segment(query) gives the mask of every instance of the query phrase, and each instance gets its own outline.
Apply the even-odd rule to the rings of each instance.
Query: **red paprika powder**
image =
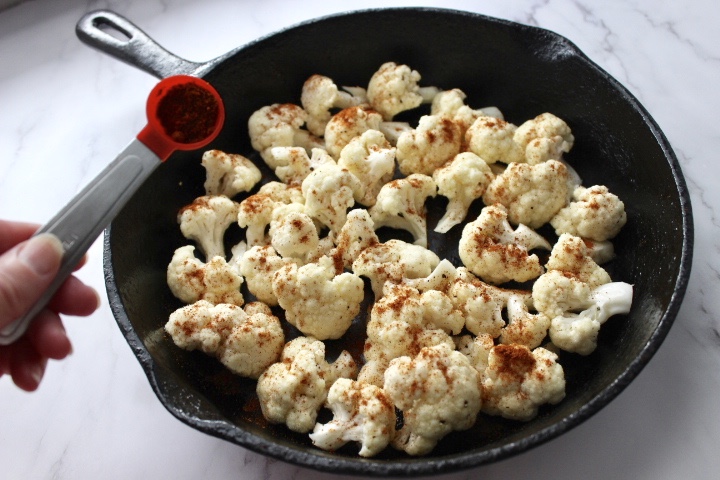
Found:
[[[210,92],[192,83],[185,83],[172,86],[160,100],[157,109],[157,117],[168,136],[178,143],[190,144],[202,141],[212,134],[217,124],[219,113],[219,107],[216,100]]]

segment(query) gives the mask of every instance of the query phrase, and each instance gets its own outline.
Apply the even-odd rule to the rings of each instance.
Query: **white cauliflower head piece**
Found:
[[[217,256],[225,257],[224,239],[225,233],[229,226],[237,222],[239,204],[222,195],[207,195],[196,198],[193,203],[182,208],[178,214],[178,222],[182,233],[186,238],[197,242],[207,260]]]
[[[303,108],[294,104],[286,103],[284,104],[274,104],[260,108],[251,115],[248,121],[248,127],[251,144],[254,149],[259,152],[262,158],[270,168],[274,170],[279,165],[272,154],[272,148],[282,146],[289,147],[293,146],[302,147],[309,151],[313,148],[323,146],[322,140],[306,130],[302,129],[308,119],[308,115]]]
[[[492,348],[488,357],[488,365],[482,377],[482,411],[491,415],[497,415],[513,420],[528,421],[536,416],[541,405],[558,403],[565,397],[565,383],[564,372],[561,365],[557,363],[557,355],[541,347],[531,350],[522,345],[498,345]]]
[[[273,216],[270,226],[269,233],[271,240],[271,244],[282,257],[296,259],[304,263],[305,259],[319,246],[319,237],[317,228],[312,218],[304,212],[304,204],[289,204],[276,207],[273,211]]]
[[[439,92],[433,99],[431,109],[431,115],[443,115],[450,116],[455,123],[460,127],[463,137],[468,129],[478,117],[491,117],[503,120],[504,118],[502,112],[495,107],[486,107],[478,109],[473,109],[465,104],[466,94],[460,89],[456,88]]]
[[[244,309],[236,305],[228,304],[215,305],[204,300],[199,301],[181,308],[171,314],[165,328],[177,346],[189,350],[197,349],[216,357],[227,367],[236,374],[254,379],[258,378],[265,369],[277,360],[284,346],[284,334],[278,318],[273,315],[268,306],[255,302],[247,305]]]
[[[465,142],[468,150],[476,154],[489,164],[500,162],[508,164],[515,162],[520,162],[524,160],[524,153],[520,146],[514,141],[513,137],[517,128],[514,124],[501,119],[488,116],[479,116],[465,132]]]
[[[387,122],[400,112],[415,108],[424,103],[430,103],[439,90],[435,87],[420,87],[418,83],[421,79],[419,72],[412,70],[409,66],[392,62],[386,62],[372,75],[367,90],[367,98],[374,109],[381,113]]]
[[[325,450],[334,451],[349,442],[358,442],[362,445],[358,455],[364,457],[371,457],[382,451],[392,440],[395,430],[396,416],[393,403],[385,391],[374,385],[354,381],[350,379],[341,378],[335,381],[330,389],[325,403],[333,411],[333,420],[325,424],[316,424],[310,438],[314,445]]]
[[[543,113],[532,119],[525,122],[518,127],[514,134],[514,140],[524,152],[525,161],[530,164],[537,164],[551,159],[560,160],[563,154],[570,151],[574,143],[574,137],[568,125],[560,118],[550,113]]]
[[[421,455],[429,453],[436,445],[438,441],[452,431],[466,430],[474,425],[482,403],[479,381],[479,373],[471,364],[466,356],[446,344],[422,349],[415,358],[401,357],[393,360],[385,373],[384,389],[403,414],[403,426],[397,433],[391,445],[411,455]]]
[[[273,147],[271,150],[272,155],[276,162],[276,167],[273,171],[281,181],[286,184],[292,186],[301,186],[303,181],[313,170],[326,163],[336,163],[334,159],[322,148],[313,148],[309,157],[307,151],[301,147]]]
[[[363,250],[379,243],[379,239],[375,233],[374,224],[367,210],[363,209],[355,209],[348,212],[347,219],[344,225],[335,238],[335,247],[328,255],[341,262],[346,269],[351,269],[353,263],[358,257]]]
[[[273,291],[272,286],[272,280],[275,273],[283,267],[295,262],[292,259],[280,257],[271,245],[250,247],[243,255],[239,265],[239,273],[244,276],[249,291],[259,300],[271,306],[278,306],[278,300]]]
[[[304,82],[301,94],[301,105],[308,114],[307,127],[310,132],[318,136],[323,136],[328,122],[331,117],[330,109],[337,108],[342,109],[362,104],[367,102],[364,89],[352,89],[353,91],[341,91],[331,78],[315,73]]]
[[[326,399],[328,391],[333,383],[339,378],[351,378],[355,376],[357,368],[352,358],[347,352],[343,352],[333,364],[329,364],[325,358],[325,345],[321,341],[306,337],[299,337],[286,344],[278,362],[270,365],[258,380],[256,390],[264,418],[273,423],[284,423],[293,431],[301,433],[310,432],[315,425],[318,413]]]
[[[335,159],[339,158],[342,149],[354,138],[369,130],[379,130],[382,122],[382,115],[365,104],[344,109],[332,116],[326,125],[324,138],[327,151]]]
[[[412,235],[415,244],[423,247],[427,247],[427,214],[425,204],[428,197],[435,197],[437,193],[437,187],[432,177],[422,174],[410,174],[412,175],[386,183],[380,190],[375,204],[370,208],[369,212],[376,228],[387,227],[408,231]]]
[[[570,204],[560,210],[549,222],[555,229],[557,236],[566,233],[592,240],[596,242],[602,242],[614,238],[628,221],[623,202],[615,195],[609,192],[608,187],[598,185],[587,188],[580,186],[573,191],[573,198]]]
[[[338,272],[334,260],[328,256],[320,258],[317,263],[309,263],[301,267],[294,263],[284,266],[274,274],[272,284],[274,293],[280,306],[285,310],[287,321],[303,333],[321,340],[340,338],[347,330],[360,309],[360,305],[364,297],[364,283],[360,277],[348,272],[342,273]]]
[[[203,154],[201,162],[206,171],[206,179],[204,186],[207,195],[224,195],[231,198],[241,192],[250,192],[262,178],[260,170],[247,158],[238,154],[229,154],[219,150],[208,150]]]
[[[563,163],[554,160],[550,160],[534,165],[523,163],[511,163],[504,172],[494,178],[483,195],[483,200],[486,205],[500,203],[507,208],[509,221],[514,224],[524,224],[531,228],[538,228],[552,219],[558,211],[566,205],[568,194],[568,170]]]
[[[346,221],[348,209],[354,206],[355,202],[362,198],[364,193],[362,184],[358,178],[346,169],[334,164],[323,164],[308,175],[302,183],[302,191],[305,198],[305,212],[310,216],[329,228],[335,234],[340,231]]]
[[[397,160],[400,172],[405,175],[415,173],[431,175],[435,169],[443,165],[460,152],[462,141],[462,132],[459,126],[449,117],[442,115],[426,115],[421,117],[416,128],[400,134],[396,143],[397,153]]]
[[[508,214],[504,206],[497,204],[483,208],[480,215],[476,220],[465,225],[459,244],[458,251],[460,258],[469,271],[490,283],[499,284],[511,281],[523,282],[536,278],[544,272],[537,255],[529,253],[535,248],[551,249],[551,245],[542,237],[531,229],[521,225],[515,230],[511,227],[507,219]]]
[[[395,169],[395,157],[396,151],[379,130],[368,130],[350,141],[342,150],[339,156],[338,165],[346,169],[358,178],[363,185],[364,195],[358,202],[365,206],[373,206],[381,187],[392,179]]]
[[[189,245],[176,249],[167,269],[167,284],[175,297],[187,304],[194,303],[199,300],[205,300],[214,304],[223,303],[228,303],[240,306],[244,305],[244,299],[240,289],[244,278],[222,257],[216,256],[205,263],[194,256],[195,247]]]
[[[445,213],[436,226],[434,230],[439,233],[445,233],[464,220],[472,203],[476,199],[481,198],[494,176],[489,166],[479,157],[471,152],[464,152],[457,155],[449,162],[435,170],[432,175],[438,188],[438,193],[448,198],[449,202]]]

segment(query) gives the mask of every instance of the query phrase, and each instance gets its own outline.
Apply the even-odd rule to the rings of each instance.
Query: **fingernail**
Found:
[[[37,365],[36,365],[29,368],[29,372],[28,372],[35,383],[37,385],[39,385],[43,377],[44,373],[44,369],[41,367]]]
[[[46,275],[56,271],[61,261],[64,250],[61,242],[56,236],[46,233],[35,236],[28,240],[18,253],[18,258],[30,268],[38,275]]]

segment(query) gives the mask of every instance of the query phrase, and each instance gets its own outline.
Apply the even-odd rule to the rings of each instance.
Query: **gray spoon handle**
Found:
[[[35,234],[50,233],[60,238],[65,251],[59,272],[52,283],[29,311],[22,317],[0,330],[0,345],[10,345],[25,332],[33,318],[44,308],[65,280],[69,277],[80,260],[103,230],[107,227],[139,187],[161,162],[159,158],[146,146],[135,138],[110,164],[57,214]]]

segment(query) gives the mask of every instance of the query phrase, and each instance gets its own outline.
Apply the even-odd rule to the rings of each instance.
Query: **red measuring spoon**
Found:
[[[32,320],[47,304],[101,232],[105,229],[152,172],[176,150],[194,150],[205,146],[217,136],[224,123],[224,106],[218,93],[208,82],[196,77],[179,75],[166,78],[158,83],[150,93],[146,109],[148,124],[112,162],[59,212],[35,234],[50,233],[56,235],[61,241],[65,251],[59,272],[53,282],[30,311],[0,331],[0,345],[10,345],[23,334]]]

